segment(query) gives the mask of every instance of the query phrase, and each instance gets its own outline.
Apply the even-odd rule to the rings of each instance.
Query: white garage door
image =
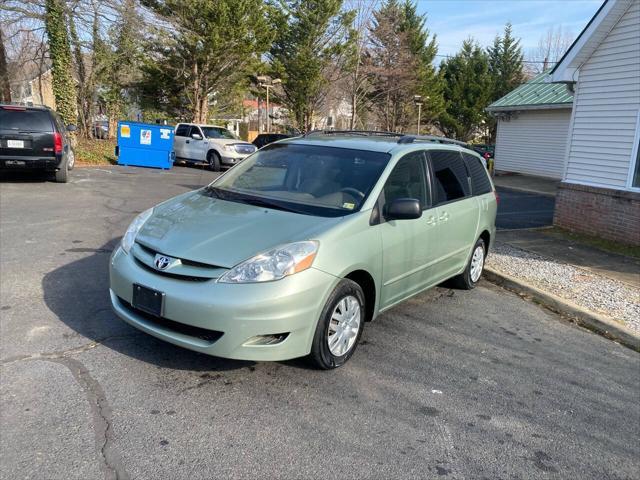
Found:
[[[520,173],[561,179],[563,175],[566,145],[571,113],[571,109],[560,109],[556,110],[543,110],[523,111],[513,115],[510,120],[500,119],[498,125],[495,158],[495,169],[499,171]]]

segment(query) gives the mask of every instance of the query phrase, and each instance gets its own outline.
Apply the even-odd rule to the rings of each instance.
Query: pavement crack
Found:
[[[114,339],[131,337],[137,335],[137,333],[132,334],[110,336],[99,339],[80,346],[64,350],[50,352],[31,354],[24,354],[11,356],[4,359],[0,359],[0,366],[11,364],[17,362],[31,360],[52,360],[64,358],[79,354],[85,352]]]
[[[103,461],[106,480],[126,480],[130,478],[123,465],[120,457],[113,447],[112,410],[108,403],[105,392],[100,384],[90,373],[81,361],[67,356],[39,358],[41,360],[61,364],[69,370],[76,381],[85,392],[92,413],[96,446]]]

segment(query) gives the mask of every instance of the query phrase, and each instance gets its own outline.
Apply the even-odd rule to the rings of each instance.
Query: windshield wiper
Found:
[[[251,205],[264,207],[274,209],[285,211],[293,213],[304,213],[300,211],[277,203],[266,200],[253,197],[240,197],[233,199],[244,203],[251,204]]]

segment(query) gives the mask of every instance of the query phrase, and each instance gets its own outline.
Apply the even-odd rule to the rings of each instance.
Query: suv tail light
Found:
[[[63,148],[62,135],[58,132],[54,132],[54,150],[55,154],[62,154],[63,150]]]

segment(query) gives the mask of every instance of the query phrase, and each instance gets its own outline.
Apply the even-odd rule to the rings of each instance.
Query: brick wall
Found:
[[[588,186],[562,182],[558,188],[555,207],[554,224],[563,228],[620,242],[633,245],[640,245],[640,193]]]

